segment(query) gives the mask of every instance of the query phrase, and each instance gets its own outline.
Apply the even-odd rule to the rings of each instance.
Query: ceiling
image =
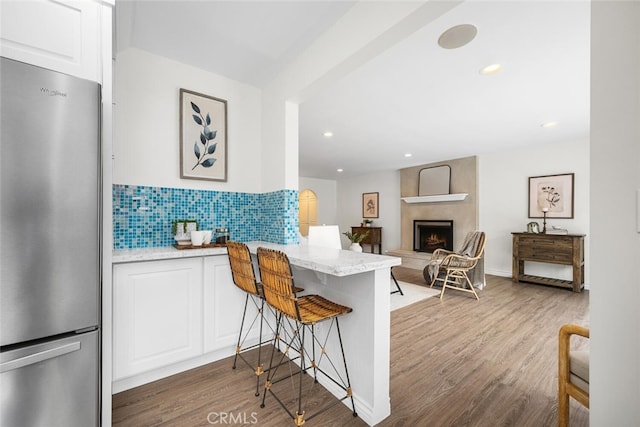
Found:
[[[404,33],[397,24],[381,35],[394,36],[393,41],[342,73],[338,73],[300,103],[299,176],[334,179],[534,145],[544,146],[548,151],[540,153],[540,159],[553,155],[552,143],[587,141],[589,136],[590,4],[585,1],[471,1],[461,3],[424,24],[416,25],[416,19],[405,19]],[[117,1],[116,32],[118,52],[132,46],[262,88],[268,85],[354,8],[357,2],[339,1],[235,1]],[[443,31],[458,24],[473,24],[478,30],[476,38],[459,49],[443,49],[436,43]],[[502,71],[492,75],[481,75],[480,69],[493,63],[501,63]],[[386,2],[389,8],[407,7],[404,2]],[[554,121],[558,125],[547,128],[540,125]],[[324,131],[334,132],[331,138],[323,136]],[[409,32],[406,23],[414,22]],[[355,28],[353,37],[360,35]]]

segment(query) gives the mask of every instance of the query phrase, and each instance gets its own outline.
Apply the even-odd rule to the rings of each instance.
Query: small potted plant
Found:
[[[353,233],[346,231],[341,234],[345,235],[351,242],[350,250],[356,252],[362,252],[362,248],[360,244],[368,235],[369,231],[362,233]]]
[[[373,220],[371,219],[364,219],[363,221],[363,225],[366,227],[371,227],[373,222]]]

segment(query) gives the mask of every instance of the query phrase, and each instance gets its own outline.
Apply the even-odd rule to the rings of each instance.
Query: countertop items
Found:
[[[283,245],[259,241],[247,242],[251,253],[256,254],[257,247],[261,246],[282,251],[286,253],[292,265],[336,276],[345,276],[400,265],[402,259],[395,257],[381,255],[361,253],[345,250],[317,247],[305,245]],[[185,250],[179,250],[172,246],[151,248],[118,250],[114,250],[112,260],[114,264],[129,262],[145,261],[203,256],[220,255],[226,254],[226,247],[221,247]]]
[[[226,247],[205,248],[201,249],[179,250],[172,246],[159,247],[134,249],[113,250],[112,263],[115,264],[131,262],[147,261],[182,258],[197,257],[216,255],[227,255]]]
[[[188,244],[176,244],[172,246],[176,248],[176,249],[183,250],[199,249],[212,248],[223,248],[227,246],[225,244],[217,243],[204,243],[200,245],[192,245],[191,242]]]

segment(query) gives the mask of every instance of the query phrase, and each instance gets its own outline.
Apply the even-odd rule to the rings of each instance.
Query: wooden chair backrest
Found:
[[[257,250],[258,260],[264,295],[268,304],[289,317],[300,320],[297,302],[294,292],[294,283],[290,265],[287,255],[280,251],[259,247]]]
[[[243,243],[233,241],[229,241],[226,244],[234,284],[239,288],[245,292],[260,296],[252,261],[248,247]]]

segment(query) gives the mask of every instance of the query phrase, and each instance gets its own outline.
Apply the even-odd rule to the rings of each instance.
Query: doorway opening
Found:
[[[307,237],[310,224],[311,225],[317,225],[317,196],[311,189],[304,189],[299,194],[299,231],[302,236]]]

